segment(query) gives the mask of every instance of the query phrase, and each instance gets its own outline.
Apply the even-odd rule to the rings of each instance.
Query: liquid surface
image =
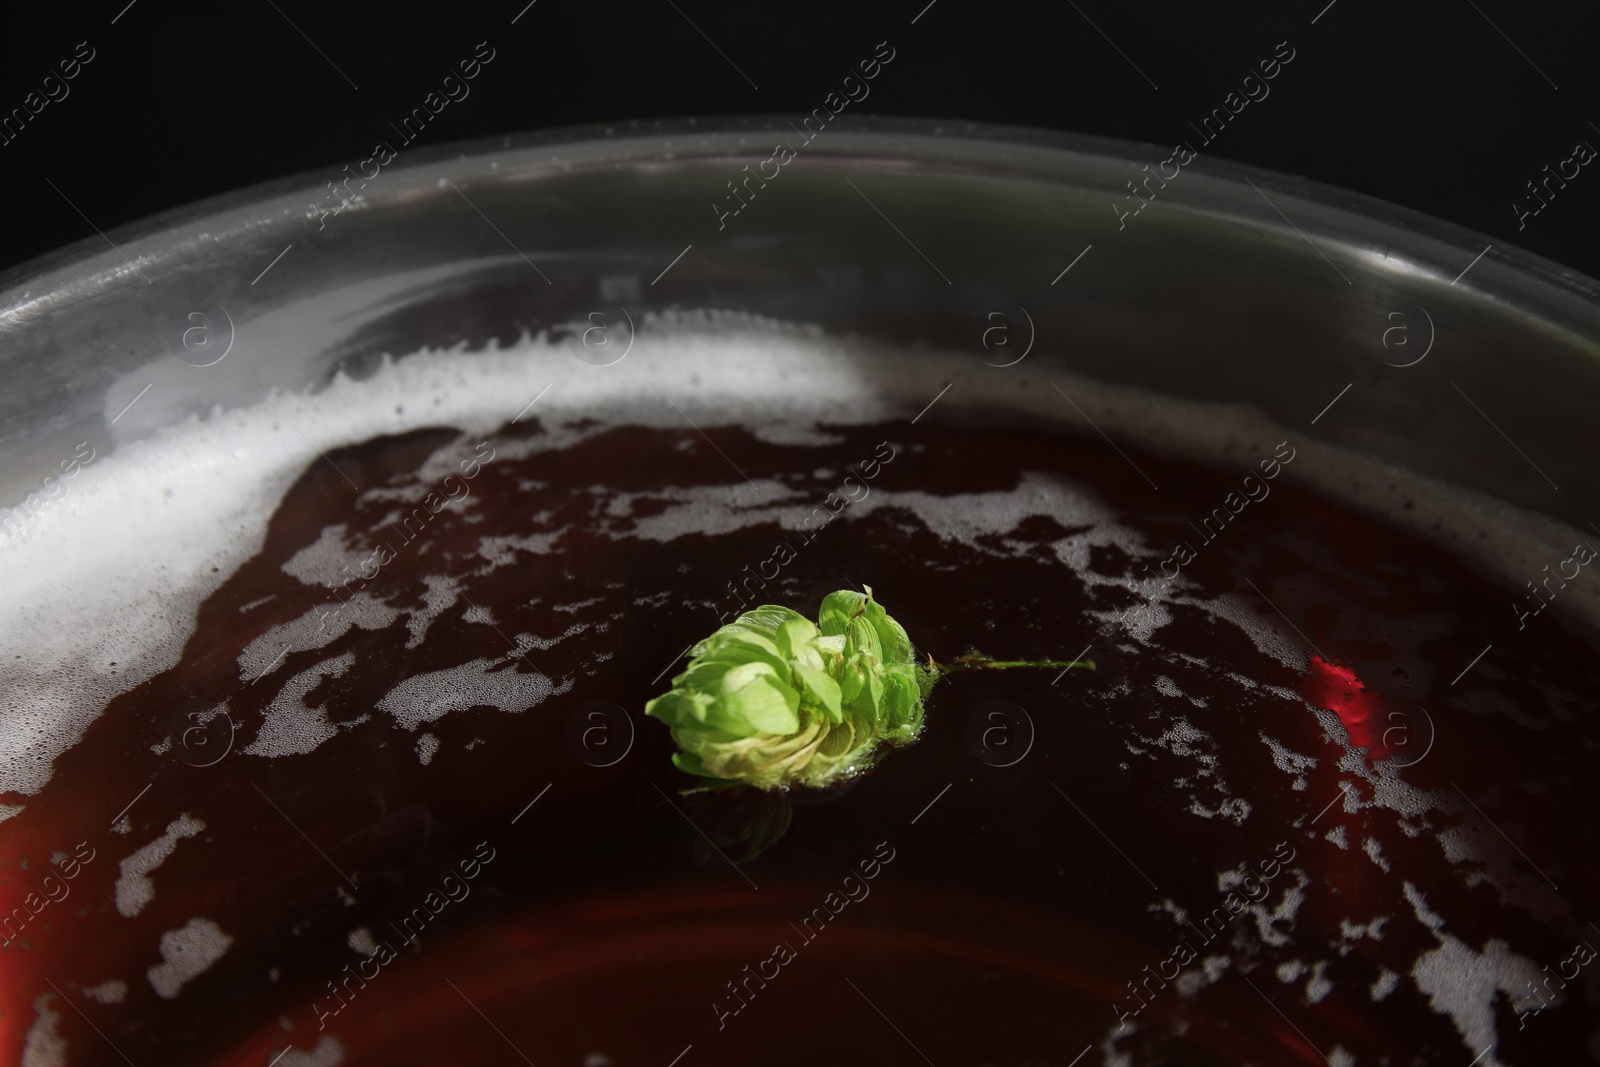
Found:
[[[1289,440],[1215,470],[1026,424],[892,420],[762,427],[621,424],[534,416],[480,434],[428,427],[333,451],[305,466],[272,515],[259,548],[206,595],[176,661],[112,700],[0,825],[4,901],[24,908],[0,977],[0,1044],[24,1064],[683,1063],[1302,1064],[1573,1063],[1600,1051],[1600,967],[1577,963],[1579,942],[1596,944],[1594,821],[1594,652],[1551,613],[1531,640],[1455,675],[1474,650],[1506,638],[1505,587],[1434,547],[1291,485],[1301,453]],[[741,606],[775,601],[811,614],[825,592],[865,583],[937,660],[977,647],[1000,658],[1094,658],[1097,671],[956,674],[934,689],[925,737],[845,788],[821,793],[682,797],[666,728],[640,715],[692,643]]]

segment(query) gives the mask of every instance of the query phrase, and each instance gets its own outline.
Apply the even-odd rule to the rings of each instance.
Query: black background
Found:
[[[1600,148],[1594,57],[1600,46],[1600,4],[1519,5],[1503,0],[1427,0],[1402,6],[1363,0],[1156,6],[1095,0],[1008,4],[903,0],[877,4],[650,0],[622,5],[563,0],[527,0],[409,6],[237,0],[226,8],[184,0],[108,0],[43,12],[8,10],[0,34],[0,110],[15,108],[83,40],[96,56],[0,153],[5,212],[0,227],[0,268],[164,209],[260,181],[365,157],[388,120],[398,120],[483,40],[496,52],[464,100],[446,107],[418,141],[430,145],[522,130],[657,117],[809,112],[882,39],[898,54],[851,112],[967,119],[1090,133],[1170,146],[1285,40],[1297,57],[1205,152],[1374,195],[1481,231],[1495,244],[1515,244],[1591,275],[1600,275],[1600,250],[1591,239],[1600,209],[1600,166],[1587,167],[1520,231],[1513,205],[1527,182],[1568,157],[1580,139]]]

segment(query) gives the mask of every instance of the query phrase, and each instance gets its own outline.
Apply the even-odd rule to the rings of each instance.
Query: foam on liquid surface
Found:
[[[533,337],[508,350],[423,351],[385,365],[359,383],[340,374],[320,393],[284,395],[168,428],[82,467],[72,492],[0,549],[0,582],[14,608],[0,617],[0,645],[12,653],[0,666],[0,792],[32,795],[49,779],[52,760],[76,740],[109,700],[174,663],[201,601],[259,548],[268,518],[303,467],[333,449],[381,435],[440,425],[483,434],[528,410],[557,425],[586,419],[667,427],[745,424],[774,442],[815,438],[817,422],[859,424],[914,414],[951,382],[930,417],[997,408],[1017,409],[1081,432],[1084,423],[1026,363],[1002,372],[963,355],[896,349],[740,313],[687,312],[646,316],[627,357],[612,367],[593,367],[574,358],[563,343]],[[1189,403],[1059,375],[1053,379],[1105,432],[1125,442],[1227,464],[1249,465],[1288,438],[1301,455],[1284,473],[1309,488],[1369,509],[1506,577],[1512,583],[1570,552],[1578,532],[1487,498],[1446,488],[1277,429],[1251,409]],[[1600,583],[1574,583],[1561,606],[1593,626],[1600,626]],[[695,523],[716,522],[725,510],[703,496],[677,516],[658,520],[665,539]],[[328,581],[350,562],[334,542],[296,563],[306,576]],[[1249,628],[1259,644],[1289,656],[1301,655],[1264,616]],[[382,605],[345,610],[338,625],[386,625]],[[1146,634],[1166,621],[1159,608],[1136,622]],[[982,517],[958,508],[947,513],[953,529]],[[579,428],[552,436],[552,448],[585,433]],[[728,490],[745,507],[754,504],[747,487]],[[313,641],[327,635],[295,634],[290,641]]]

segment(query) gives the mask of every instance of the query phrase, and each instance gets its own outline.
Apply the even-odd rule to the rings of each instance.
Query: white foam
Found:
[[[1523,1012],[1538,1002],[1528,991],[1543,974],[1535,961],[1515,953],[1507,942],[1491,937],[1480,953],[1450,934],[1438,933],[1440,946],[1417,957],[1410,973],[1420,992],[1427,996],[1433,1011],[1450,1016],[1467,1049],[1483,1049],[1498,1043],[1495,1004],[1502,993],[1516,1012]],[[1483,1061],[1489,1067],[1502,1063],[1492,1051]],[[1553,999],[1559,1004],[1564,999],[1558,991]]]
[[[1274,763],[1281,770],[1293,777],[1292,788],[1297,791],[1305,791],[1308,786],[1308,780],[1304,772],[1310,768],[1315,768],[1319,762],[1316,758],[1296,753],[1283,744],[1262,731],[1259,735],[1261,739],[1270,749]]]
[[[337,1067],[344,1062],[345,1051],[341,1042],[333,1034],[327,1034],[320,1037],[316,1044],[309,1052],[292,1046],[275,1062],[277,1067]]]
[[[1295,885],[1284,885],[1278,904],[1269,910],[1267,906],[1268,898],[1258,903],[1247,903],[1244,910],[1253,916],[1259,938],[1264,944],[1274,947],[1282,947],[1289,944],[1296,917],[1300,908],[1306,899],[1306,888],[1311,885],[1311,880],[1300,868],[1294,868],[1289,870],[1295,880]],[[1222,885],[1223,878],[1219,877],[1219,888],[1227,888]]]
[[[121,980],[111,979],[94,986],[82,988],[84,996],[99,1003],[108,1004],[119,1004],[125,1001],[128,990],[127,984]]]
[[[200,975],[224,955],[234,941],[212,920],[197,917],[190,920],[184,927],[161,934],[159,946],[163,962],[147,969],[147,979],[157,994],[166,1000],[176,998],[184,985]]]
[[[190,818],[186,813],[169,823],[164,834],[119,862],[119,876],[115,886],[114,897],[116,909],[122,916],[131,918],[139,913],[155,897],[155,886],[149,875],[166,861],[175,850],[179,841],[192,837],[206,829],[204,821]]]
[[[274,626],[247,645],[238,656],[242,682],[253,682],[276,669],[290,653],[325,647],[356,626],[369,630],[382,630],[397,618],[398,611],[362,590],[341,604],[336,600],[309,609],[297,619]]]
[[[1363,939],[1384,940],[1383,926],[1389,920],[1389,916],[1378,916],[1364,925],[1358,924],[1343,918],[1340,923],[1340,933],[1345,942],[1353,942]],[[1341,955],[1347,955],[1350,949],[1349,944],[1340,946]]]
[[[1440,831],[1435,835],[1448,862],[1467,868],[1465,884],[1471,887],[1485,881],[1492,886],[1503,906],[1519,908],[1553,929],[1569,928],[1580,921],[1567,897],[1546,881],[1543,874],[1529,869],[1526,859],[1501,832],[1517,833],[1521,826],[1508,820],[1495,827],[1486,825],[1482,820],[1468,816],[1469,807],[1447,795],[1456,811],[1464,817],[1463,821]]]
[[[325,706],[307,706],[304,697],[329,677],[340,677],[354,665],[356,658],[353,653],[346,653],[307,668],[284,682],[265,711],[265,719],[251,744],[241,750],[244,754],[270,757],[308,753],[338,733],[338,727],[328,720]]]
[[[406,648],[415,648],[421,645],[433,620],[438,618],[459,600],[459,590],[454,579],[447,576],[429,574],[422,576],[425,588],[422,608],[413,607],[406,618],[409,635]]]
[[[347,944],[350,949],[366,957],[372,957],[378,950],[378,946],[369,927],[362,926],[352,930],[347,938]]]
[[[1444,918],[1429,908],[1426,902],[1425,894],[1409,881],[1405,881],[1402,886],[1403,895],[1411,905],[1418,921],[1436,933],[1443,928]]]
[[[27,1031],[22,1059],[22,1067],[62,1067],[66,1062],[67,1041],[55,1030],[61,1015],[48,1007],[55,994],[45,993],[36,998],[31,1004],[37,1016]]]
[[[347,529],[344,523],[324,527],[317,541],[301,549],[282,564],[280,569],[307,585],[321,585],[332,588],[346,581],[370,553],[349,548],[346,544]]]
[[[1327,961],[1318,961],[1313,969],[1312,975],[1308,979],[1304,988],[1307,1003],[1312,1004],[1318,1003],[1329,995],[1335,989],[1332,981],[1326,977]]]
[[[414,731],[423,723],[435,721],[449,712],[488,705],[504,712],[521,712],[571,688],[574,682],[570,679],[557,686],[543,673],[518,670],[514,658],[509,656],[496,659],[480,658],[458,666],[406,677],[376,704],[379,709],[390,713],[403,728]]]
[[[1378,977],[1374,980],[1369,989],[1372,1001],[1381,1001],[1388,997],[1399,985],[1399,975],[1386,967],[1380,967]]]

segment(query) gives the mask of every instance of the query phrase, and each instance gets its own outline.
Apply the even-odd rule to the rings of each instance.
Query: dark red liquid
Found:
[[[1238,475],[1137,455],[1156,492],[1097,438],[903,423],[835,430],[831,446],[769,444],[742,430],[607,429],[566,447],[512,458],[546,431],[528,423],[488,439],[496,455],[467,482],[469,503],[402,524],[416,506],[375,490],[437,489],[477,442],[430,430],[346,449],[310,466],[274,516],[263,550],[207,601],[179,665],[110,704],[37,795],[0,827],[0,904],[20,906],[60,851],[92,847],[66,898],[34,912],[0,959],[0,1059],[17,1062],[42,1004],[72,1064],[172,1065],[297,1063],[323,1039],[350,1063],[671,1064],[937,1063],[1094,1065],[1114,1051],[1139,1064],[1315,1064],[1342,1048],[1360,1064],[1468,1063],[1477,1052],[1410,976],[1416,959],[1454,939],[1478,954],[1495,939],[1550,971],[1595,930],[1595,655],[1551,614],[1517,635],[1501,588],[1433,548],[1278,482],[1203,545],[1191,523],[1238,486]],[[974,672],[942,680],[929,698],[926,735],[861,779],[825,794],[682,796],[666,728],[639,713],[675,672],[674,658],[739,603],[728,588],[772,558],[780,540],[795,550],[758,597],[812,614],[827,591],[867,583],[921,650],[947,661],[973,645],[998,658],[1094,658],[1098,670]],[[340,599],[283,571],[283,565],[341,523],[347,548],[394,553],[360,589],[389,608],[318,648],[292,650],[256,681],[238,656],[263,633]],[[1102,542],[1076,570],[1052,547],[1096,528],[1026,511],[965,543],[932,531],[916,500],[1013,491],[1026,474],[1092,496],[1154,548],[1142,555]],[[1501,1063],[1556,1063],[1580,1059],[1600,1016],[1582,994],[1597,965],[1566,985],[1561,1004],[1519,1021],[1517,992],[1485,993]],[[1199,550],[1181,575],[1193,585],[1146,644],[1095,613],[1139,607],[1137,594],[1091,576],[1143,579],[1182,540]],[[714,486],[735,509],[770,505],[782,484],[785,520],[652,541],[638,526]],[[384,698],[409,678],[478,661],[492,693],[535,693],[537,673],[557,692],[505,711],[442,683],[406,730]],[[199,916],[233,939],[221,957],[165,999],[150,981],[162,936]],[[332,733],[304,755],[252,756],[268,708],[297,676]],[[148,874],[155,897],[130,918],[113,906],[120,864],[185,814],[206,824]],[[886,440],[896,447],[861,505],[848,505],[814,537],[792,529]],[[1292,670],[1206,603],[1228,594],[1310,665]],[[1230,914],[1217,874],[1244,864],[1267,889],[1258,910]],[[1373,764],[1385,763],[1428,801],[1414,811],[1374,802]],[[457,591],[419,639],[407,624],[444,577]],[[348,942],[358,927],[393,954],[380,964]],[[128,986],[120,1004],[82,992],[113,978]],[[1437,933],[1406,894],[1407,882],[1445,922]],[[1268,740],[1314,762],[1284,769]],[[1489,642],[1496,649],[1455,685],[1449,680]],[[538,538],[524,547],[485,547],[485,537]],[[350,662],[319,677],[302,673],[349,653]],[[106,826],[137,795],[121,833]],[[1394,991],[1373,999],[1386,967]]]

